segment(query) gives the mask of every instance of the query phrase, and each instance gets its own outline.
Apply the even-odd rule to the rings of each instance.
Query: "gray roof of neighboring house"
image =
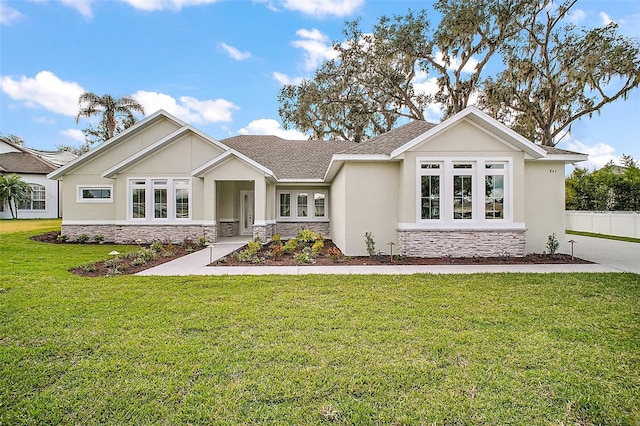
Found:
[[[342,152],[347,148],[358,147],[356,143],[348,141],[298,140],[286,140],[272,135],[241,135],[222,140],[220,142],[248,157],[274,172],[279,179],[323,179],[333,155]]]
[[[398,148],[438,125],[436,124],[420,120],[416,120],[403,125],[383,134],[346,149],[341,152],[343,154],[389,154]]]
[[[63,166],[76,158],[78,156],[68,151],[54,151],[40,150],[29,148],[25,148],[34,154],[48,161],[56,166]]]
[[[0,168],[3,172],[12,173],[37,174],[47,174],[57,169],[54,165],[30,153],[24,152],[10,152],[8,153],[0,154]]]

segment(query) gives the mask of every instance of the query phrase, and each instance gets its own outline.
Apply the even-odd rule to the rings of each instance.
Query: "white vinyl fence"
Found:
[[[616,211],[612,212],[606,211],[566,211],[566,229],[570,230],[621,236],[636,238],[640,238],[640,213],[636,212]]]

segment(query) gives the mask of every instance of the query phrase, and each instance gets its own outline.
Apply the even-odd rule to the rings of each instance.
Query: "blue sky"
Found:
[[[277,95],[282,84],[311,76],[322,60],[332,57],[331,40],[341,40],[345,21],[360,18],[362,28],[367,32],[382,14],[405,14],[407,10],[432,9],[430,1],[372,0],[27,0],[14,1],[0,0],[0,130],[5,134],[16,134],[24,138],[28,147],[53,150],[59,144],[80,144],[87,121],[75,122],[78,95],[86,90],[97,94],[134,95],[144,106],[148,115],[161,107],[218,139],[241,134],[275,134],[290,139],[303,138],[298,132],[282,130],[279,117]],[[578,122],[557,147],[590,153],[590,167],[598,166],[625,153],[640,160],[640,90],[635,90],[628,99],[605,107],[600,115]],[[614,20],[624,35],[640,38],[640,0],[582,1],[575,6],[572,18],[577,24],[590,27]],[[439,116],[430,110],[430,119],[437,121]],[[419,83],[426,88],[430,86],[427,80]],[[432,23],[439,18],[433,13]]]

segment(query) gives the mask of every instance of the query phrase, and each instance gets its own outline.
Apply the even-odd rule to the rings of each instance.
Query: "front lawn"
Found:
[[[42,231],[2,233],[0,237],[0,424],[541,424],[547,425],[636,424],[640,421],[640,274],[511,274],[378,276],[152,277],[124,276],[83,279],[67,272],[69,268],[108,257],[111,245],[49,245],[28,240],[28,235]],[[137,247],[117,247],[122,253]]]

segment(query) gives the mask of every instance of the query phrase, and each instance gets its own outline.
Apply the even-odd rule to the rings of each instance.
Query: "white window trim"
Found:
[[[131,177],[127,179],[127,221],[138,223],[146,222],[151,223],[179,223],[191,220],[193,214],[192,183],[191,177],[172,177],[154,176],[152,177]],[[152,182],[161,180],[167,180],[167,218],[154,218],[154,205],[155,201],[154,188],[159,187]],[[133,218],[132,209],[133,181],[145,181],[144,190],[145,188],[145,218]],[[189,216],[186,218],[177,218],[175,202],[176,188],[184,189],[188,189],[189,204],[188,202]],[[180,185],[175,185],[174,181],[179,181],[184,180],[189,181],[188,186]]]
[[[513,159],[509,157],[484,157],[480,158],[466,157],[417,157],[416,161],[415,222],[421,228],[463,229],[472,228],[476,229],[495,228],[500,228],[513,225]],[[441,163],[440,214],[440,219],[421,219],[421,175],[433,175],[433,169],[424,169],[430,172],[422,173],[421,164],[436,163]],[[469,170],[469,174],[473,176],[474,182],[472,197],[472,219],[453,219],[453,176],[457,174],[465,174],[463,170]],[[485,219],[485,176],[499,174],[504,174],[504,219]],[[453,169],[454,163],[474,163],[473,169]],[[505,169],[485,169],[485,163],[505,163]]]
[[[277,191],[276,199],[277,203],[276,208],[278,221],[283,222],[329,222],[329,197],[328,190],[324,189],[302,188],[295,188],[297,189],[285,190],[281,190]],[[307,210],[309,214],[305,217],[298,217],[297,214],[298,207],[297,200],[298,194],[307,193]],[[290,194],[290,216],[280,216],[280,206],[281,194]],[[325,203],[324,212],[325,212],[324,216],[315,216],[315,194],[323,194]]]
[[[113,185],[77,185],[76,195],[77,197],[76,199],[77,203],[113,203],[114,195]],[[110,198],[92,199],[86,199],[82,197],[82,192],[86,189],[106,189],[110,190]]]

